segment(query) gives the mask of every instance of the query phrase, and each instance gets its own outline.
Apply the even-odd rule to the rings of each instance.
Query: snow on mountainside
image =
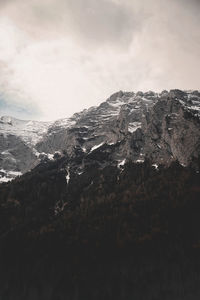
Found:
[[[53,159],[54,153],[65,151],[69,157],[75,158],[77,151],[84,153],[86,159],[80,163],[82,168],[92,160],[97,159],[102,166],[109,163],[120,165],[122,161],[132,160],[138,162],[142,162],[145,157],[149,157],[154,164],[159,163],[169,164],[172,160],[178,159],[182,164],[188,164],[192,158],[198,156],[200,147],[199,136],[200,100],[200,91],[187,91],[173,90],[159,93],[150,91],[145,93],[141,92],[125,92],[119,91],[98,106],[87,109],[75,114],[71,117],[51,122],[24,121],[9,117],[0,117],[0,181],[7,181],[22,173],[26,172],[38,164],[42,158]],[[189,149],[186,154],[185,148]]]
[[[35,166],[35,163],[37,159],[36,155],[35,155],[37,151],[34,148],[38,141],[41,140],[44,135],[47,131],[49,126],[51,123],[46,122],[42,122],[27,120],[19,120],[15,118],[8,116],[2,116],[0,119],[0,178],[0,182],[6,182],[20,175],[25,172],[30,168]]]
[[[3,116],[1,117],[0,118],[0,134],[3,134],[4,136],[9,135],[14,135],[19,137],[28,145],[35,145],[44,135],[47,132],[48,128],[52,122],[43,122],[28,120],[19,120],[15,118],[8,116]]]
[[[144,93],[140,92],[136,93],[130,92],[123,92],[121,91],[114,94],[106,101],[95,107],[91,107],[91,108],[73,116],[69,119],[64,120],[60,120],[51,125],[45,137],[38,145],[40,151],[53,153],[57,150],[63,149],[67,150],[68,154],[71,155],[75,146],[79,146],[87,152],[93,147],[103,142],[110,143],[116,143],[122,139],[124,135],[134,131],[141,126],[142,115],[158,101],[160,95],[153,92]]]

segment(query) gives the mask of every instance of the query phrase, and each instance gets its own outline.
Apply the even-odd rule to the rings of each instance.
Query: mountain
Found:
[[[34,121],[30,121],[18,120],[12,117],[6,116],[2,116],[0,119],[0,177],[1,175],[0,181],[4,182],[8,181],[16,176],[20,175],[25,172],[34,167],[39,161],[37,157],[37,152],[35,146],[39,140],[43,137],[44,133],[48,130],[50,123],[46,123]]]
[[[200,169],[200,93],[196,91],[187,91],[174,90],[169,92],[165,91],[159,94],[153,92],[143,93],[118,92],[100,105],[78,113],[69,118],[50,123],[35,123],[29,131],[29,121],[23,121],[2,117],[1,130],[3,153],[7,149],[9,153],[1,161],[4,167],[2,178],[5,181],[19,171],[24,173],[10,182],[0,184],[0,299],[14,300],[67,300],[111,300],[143,299],[148,300],[164,299],[169,300],[194,300],[200,298],[200,201]],[[14,159],[18,166],[10,164]]]
[[[0,118],[0,171],[1,181],[4,182],[26,172],[34,167],[43,159],[53,159],[54,153],[66,152],[69,156],[73,157],[78,148],[89,155],[96,149],[104,147],[105,151],[109,153],[109,159],[114,164],[120,164],[128,160],[142,162],[145,157],[151,158],[152,164],[162,164],[169,165],[172,161],[177,160],[182,164],[187,166],[194,159],[198,157],[200,149],[199,129],[200,107],[200,95],[199,91],[187,91],[173,90],[169,92],[165,91],[160,93],[148,92],[144,93],[140,92],[135,93],[131,92],[119,92],[114,94],[108,99],[97,107],[92,107],[79,113],[74,114],[71,118],[63,119],[53,122],[48,122],[24,121],[4,116]]]

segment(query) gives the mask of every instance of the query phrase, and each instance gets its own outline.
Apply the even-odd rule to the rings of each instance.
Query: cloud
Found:
[[[48,119],[53,119],[67,116],[86,107],[97,104],[117,90],[159,90],[172,88],[193,89],[199,89],[200,63],[199,59],[200,47],[200,16],[199,1],[195,0],[190,1],[182,0],[167,1],[161,0],[73,0],[47,0],[43,1],[35,0],[6,0],[0,2],[0,94],[5,95],[3,100],[23,108],[32,107],[34,114],[30,115],[31,119],[37,113],[37,118]]]
[[[1,94],[0,96],[0,115],[10,115],[14,116],[18,118],[26,119],[31,117],[33,119],[38,117],[39,113],[39,112],[35,106],[34,105],[34,104],[30,106],[24,105],[23,106],[7,99],[5,100]]]
[[[34,36],[37,37],[63,36],[64,35],[69,36],[79,42],[82,42],[91,46],[98,45],[103,43],[110,44],[116,43],[115,44],[120,47],[124,45],[129,44],[132,37],[133,30],[137,30],[139,22],[138,16],[132,10],[131,14],[128,7],[120,3],[110,0],[79,0],[75,1],[71,0],[60,0],[59,2],[54,0],[47,0],[42,2],[39,0],[34,0],[28,1],[22,0],[10,1],[4,6],[5,10],[20,27]]]

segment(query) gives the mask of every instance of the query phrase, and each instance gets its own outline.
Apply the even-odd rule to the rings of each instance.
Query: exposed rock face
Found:
[[[200,93],[195,92],[191,93],[186,93],[175,90],[163,95],[153,108],[144,116],[142,128],[145,138],[144,152],[154,163],[168,164],[174,160],[178,160],[183,165],[188,165],[191,161],[199,156],[200,152],[200,121],[199,117],[200,107],[196,104],[200,105]]]
[[[0,149],[1,153],[0,154],[1,168],[10,171],[18,171],[25,172],[30,169],[31,165],[33,165],[35,161],[36,157],[33,153],[31,148],[30,148],[18,137],[13,135],[9,135],[5,137],[4,135],[0,135],[1,144],[0,145]]]
[[[75,115],[67,121],[68,120],[61,120],[60,122],[56,122],[50,127],[45,139],[38,144],[38,149],[39,149],[45,152],[59,150],[63,148],[70,154],[75,146],[80,146],[88,152],[94,146],[103,143],[116,143],[122,140],[128,132],[128,126],[132,119],[135,121],[141,122],[141,109],[138,113],[139,105],[135,110],[134,107],[134,103],[136,107],[138,100],[134,93],[124,93],[120,92],[111,96],[108,100],[97,107],[93,107],[80,113]],[[134,110],[134,117],[133,116],[132,110]]]
[[[109,158],[109,164],[119,164],[125,160],[129,160],[142,162],[146,156],[151,159],[152,163],[169,165],[173,160],[177,160],[184,165],[188,165],[193,159],[198,157],[200,150],[200,93],[197,91],[191,91],[185,92],[178,90],[173,90],[169,92],[165,91],[159,94],[152,92],[141,93],[123,92],[121,91],[112,95],[111,97],[97,107],[92,107],[79,113],[75,114],[70,118],[48,123],[28,121],[22,121],[7,117],[1,117],[0,122],[0,149],[1,153],[0,168],[3,172],[10,171],[17,171],[23,173],[37,165],[41,158],[52,158],[55,152],[64,150],[71,157],[76,157],[77,148],[90,158],[93,151],[106,153]]]
[[[61,120],[53,124],[49,129],[44,139],[36,146],[39,151],[55,153],[54,152],[62,149],[66,150],[69,155],[72,155],[75,147],[80,147],[85,153],[89,153],[93,148],[105,144],[110,145],[119,144],[122,142],[124,146],[122,153],[133,152],[130,148],[128,141],[133,139],[131,138],[136,134],[134,133],[141,125],[142,115],[155,104],[158,99],[158,95],[154,93],[130,93],[121,91],[115,94],[114,94],[106,101],[97,107],[93,107],[78,114],[67,120]],[[116,152],[116,157],[122,158],[120,154]]]
[[[109,152],[110,161],[119,163],[125,159],[135,161],[142,162],[146,156],[154,163],[169,165],[172,161],[177,160],[184,165],[188,165],[193,158],[197,158],[200,152],[200,93],[197,91],[189,92],[185,92],[178,90],[173,90],[169,92],[165,91],[159,94],[152,92],[125,93],[121,92],[112,95],[108,100],[97,107],[92,108],[74,116],[66,122],[66,128],[63,127],[63,121],[57,122],[50,127],[45,137],[37,146],[40,151],[53,153],[57,150],[65,149],[70,156],[74,156],[74,149],[78,147],[91,156],[91,150]]]

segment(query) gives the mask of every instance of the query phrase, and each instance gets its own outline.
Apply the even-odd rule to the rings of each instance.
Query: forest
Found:
[[[42,163],[30,172],[10,183],[2,184],[0,188],[0,254],[1,259],[0,282],[0,300],[11,299],[15,294],[15,299],[79,299],[83,300],[104,299],[199,299],[200,267],[200,197],[199,172],[190,166],[184,167],[174,161],[169,168],[160,165],[157,169],[147,160],[143,163],[127,162],[123,168],[109,166],[102,169],[97,164],[89,165],[80,176],[75,171],[71,173],[70,182],[66,184],[66,172],[64,167],[67,162],[67,157],[62,157],[55,161]]]

